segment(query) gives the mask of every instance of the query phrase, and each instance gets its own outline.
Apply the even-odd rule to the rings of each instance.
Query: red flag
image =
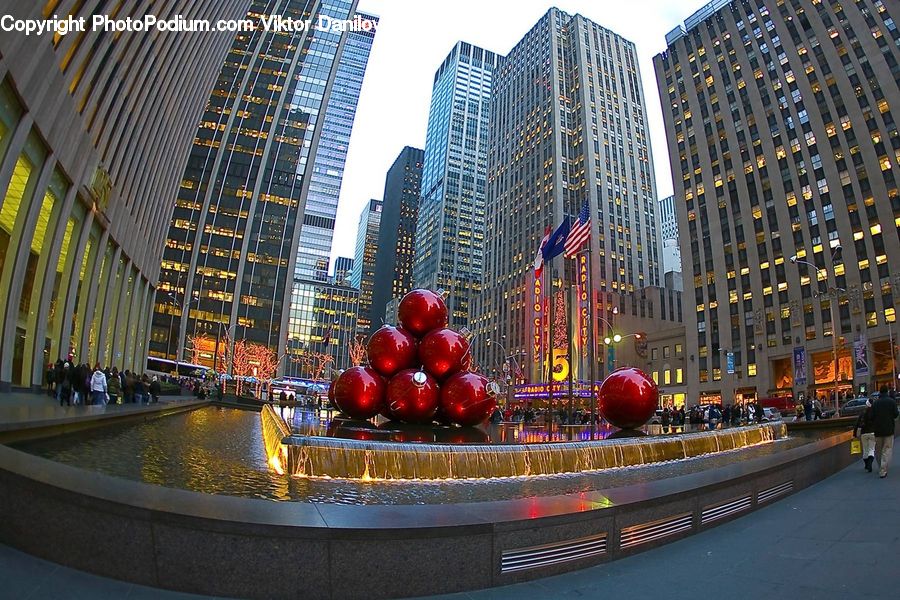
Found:
[[[534,260],[534,268],[535,278],[540,278],[543,270],[543,250],[549,239],[551,232],[550,226],[546,226],[545,232]]]

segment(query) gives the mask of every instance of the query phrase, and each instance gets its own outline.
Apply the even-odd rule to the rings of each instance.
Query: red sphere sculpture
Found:
[[[367,346],[367,353],[370,366],[385,377],[390,377],[402,370],[412,368],[415,364],[417,359],[416,338],[405,330],[388,325],[384,325],[370,336]]]
[[[423,372],[415,369],[408,369],[398,373],[388,381],[387,392],[387,406],[392,419],[408,423],[431,423],[438,406],[439,396],[439,390],[438,385],[434,378]]]
[[[398,319],[403,328],[415,336],[420,338],[432,331],[446,326],[448,317],[447,308],[441,295],[426,289],[415,289],[406,294],[399,303],[398,310]]]
[[[490,417],[497,405],[496,396],[489,388],[487,379],[479,374],[468,372],[458,373],[447,379],[441,387],[440,402],[441,412],[453,422],[465,426],[473,426],[482,423]]]
[[[637,368],[631,367],[622,367],[612,372],[603,382],[598,392],[598,408],[603,417],[613,425],[622,429],[632,429],[642,426],[653,416],[658,405],[658,387],[651,377]]]
[[[430,333],[423,338],[419,344],[418,351],[419,360],[429,374],[441,381],[463,369],[464,364],[469,353],[469,341],[461,333],[448,329],[439,329]]]
[[[343,372],[334,384],[334,402],[342,413],[357,419],[368,419],[376,415],[383,407],[386,385],[382,377],[373,368],[357,366],[350,368]]]

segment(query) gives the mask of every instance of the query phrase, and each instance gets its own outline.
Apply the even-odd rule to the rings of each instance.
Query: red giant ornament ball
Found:
[[[411,368],[416,365],[417,359],[416,338],[403,329],[394,327],[390,325],[384,325],[371,336],[367,345],[367,353],[370,366],[385,377],[390,377],[402,370]]]
[[[415,369],[407,369],[397,374],[389,380],[387,391],[387,405],[389,413],[392,419],[408,423],[431,423],[438,407],[439,391],[437,382],[434,378],[422,371]]]
[[[419,344],[418,352],[419,360],[428,372],[441,381],[463,369],[466,360],[469,354],[470,343],[463,334],[449,329],[439,329],[430,333],[423,338]]]
[[[598,394],[598,408],[603,417],[613,425],[622,429],[633,429],[644,425],[654,414],[658,405],[658,387],[651,377],[639,369],[632,367],[623,367],[614,371],[603,381]]]
[[[343,413],[351,417],[359,419],[368,419],[379,413],[383,407],[386,387],[385,381],[373,368],[357,366],[348,369],[340,375],[334,385],[334,402]]]
[[[447,308],[441,295],[432,291],[423,289],[415,289],[405,295],[401,300],[398,307],[398,319],[403,328],[420,339],[432,330],[446,327],[448,316]]]
[[[440,401],[441,410],[452,422],[465,426],[470,426],[480,424],[490,417],[497,405],[495,395],[489,388],[487,379],[480,374],[468,372],[461,372],[452,376],[442,385]]]

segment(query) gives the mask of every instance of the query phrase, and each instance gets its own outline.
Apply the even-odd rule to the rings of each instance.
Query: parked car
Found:
[[[780,412],[774,408],[764,407],[762,412],[764,412],[762,422],[782,420],[782,416]]]
[[[862,397],[864,398],[858,398],[852,399],[843,404],[838,411],[840,417],[855,416],[865,411],[866,405],[868,398]]]

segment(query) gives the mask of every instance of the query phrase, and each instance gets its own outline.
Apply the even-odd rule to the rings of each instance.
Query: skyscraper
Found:
[[[435,73],[427,132],[421,198],[416,236],[416,250],[413,274],[415,285],[436,290],[441,287],[451,293],[447,299],[451,327],[469,326],[471,300],[481,294],[483,263],[485,220],[485,193],[487,169],[491,87],[499,55],[464,42],[458,42]]]
[[[373,317],[373,328],[379,327],[389,301],[402,296],[412,288],[413,282],[412,276],[416,237],[416,230],[424,154],[423,150],[407,146],[401,152],[387,173],[378,239],[371,313]]]
[[[350,344],[356,333],[359,290],[344,284],[322,282],[311,280],[295,280],[292,291],[290,323],[293,334],[288,340],[284,363],[284,375],[297,377],[327,379],[334,370],[345,369],[350,366]]]
[[[357,322],[357,335],[367,336],[373,322],[380,324],[381,320],[378,315],[372,314],[372,297],[375,284],[375,273],[376,259],[383,202],[379,200],[371,199],[361,211],[358,227],[354,261],[350,279],[351,285],[359,290],[359,306]]]
[[[349,282],[353,267],[354,259],[347,257],[336,257],[333,279],[336,284],[342,284],[346,282],[349,286]]]
[[[348,343],[356,328],[358,294],[342,288],[343,280],[335,282],[336,287],[326,285],[337,209],[346,158],[360,92],[375,34],[373,29],[347,32],[337,61],[333,87],[326,101],[322,129],[310,177],[310,185],[304,209],[293,282],[291,314],[287,326],[286,372],[298,374],[297,361],[310,352],[335,354],[335,368],[349,367]],[[359,12],[359,18],[377,24],[377,17]],[[334,320],[342,313],[345,317]],[[347,305],[352,301],[352,311]],[[315,301],[310,301],[311,293]]]
[[[838,3],[786,0],[775,2],[715,2],[698,11],[666,36],[667,50],[654,58],[672,165],[687,297],[694,296],[693,306],[685,306],[686,346],[692,362],[687,372],[690,398],[726,401],[771,395],[844,393],[892,381],[891,325],[896,319],[897,289],[900,285],[900,242],[896,233],[900,215],[900,137],[897,124],[900,74],[900,12],[896,3],[871,0]]]
[[[200,123],[177,197],[164,257],[151,338],[151,353],[174,358],[185,347],[188,334],[201,345],[203,361],[222,370],[228,366],[215,365],[227,339],[242,339],[267,345],[283,356],[288,332],[288,309],[295,274],[321,276],[320,255],[330,244],[330,235],[342,159],[340,150],[324,140],[326,126],[339,145],[353,120],[349,107],[358,92],[358,82],[337,81],[337,75],[357,80],[371,38],[315,28],[290,31],[286,28],[267,31],[261,25],[248,32],[237,34]],[[253,0],[246,18],[259,21],[262,15],[280,15],[285,18],[315,21],[321,16],[347,20],[354,12],[356,1]],[[301,235],[305,244],[303,252],[297,252]]]
[[[325,103],[324,118],[313,165],[310,175],[309,191],[306,195],[295,269],[295,279],[324,281],[327,277],[335,221],[347,154],[361,88],[375,36],[375,29],[367,31],[349,31],[346,35],[338,60],[332,89]],[[363,13],[356,13],[361,18],[377,26],[378,17]]]
[[[486,226],[491,233],[486,240],[483,301],[479,304],[476,331],[494,341],[501,339],[508,352],[527,351],[530,369],[525,369],[532,381],[541,380],[542,357],[546,352],[546,296],[542,281],[535,279],[531,265],[546,227],[557,227],[565,217],[577,215],[586,201],[591,219],[591,252],[578,260],[579,272],[592,281],[600,316],[611,322],[612,295],[660,284],[661,271],[654,177],[641,80],[634,44],[578,14],[572,16],[552,7],[503,60],[493,76]],[[502,363],[500,343],[482,347],[481,362],[490,365]],[[568,260],[566,282],[576,283],[574,261]],[[563,258],[554,261],[561,275]],[[585,318],[574,328],[581,331]]]
[[[0,389],[41,386],[47,364],[59,358],[143,370],[146,359],[147,324],[158,279],[165,228],[196,125],[233,35],[222,32],[171,34],[152,32],[110,32],[88,29],[81,33],[36,35],[8,31],[0,35],[0,323]],[[109,3],[109,11],[139,20],[151,13],[163,21],[177,15],[189,19],[234,19],[243,15],[245,0],[200,0],[189,3]],[[58,3],[0,0],[0,13],[18,20],[45,20]],[[67,14],[89,23],[98,3],[65,3]]]
[[[662,245],[662,253],[663,273],[681,272],[681,259],[678,241],[678,229],[676,212],[674,204],[674,196],[668,196],[659,200],[658,215]]]

